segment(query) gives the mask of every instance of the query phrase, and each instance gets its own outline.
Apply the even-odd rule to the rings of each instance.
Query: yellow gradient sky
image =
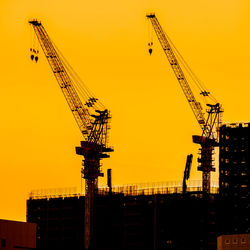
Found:
[[[191,134],[200,134],[200,129],[157,40],[151,57],[148,53],[148,23],[144,14],[149,11],[155,11],[163,27],[192,68],[222,104],[225,110],[224,121],[250,121],[249,83],[250,33],[250,5],[248,0],[153,0],[109,0],[103,1],[67,0],[0,0],[1,63],[0,104],[1,109],[0,130],[0,219],[25,220],[27,193],[32,189],[64,187],[80,187],[80,177],[81,157],[75,155],[75,148],[82,138],[77,126],[47,62],[42,53],[37,64],[30,60],[30,27],[27,22],[31,18],[37,18],[42,21],[48,33],[86,84],[112,112],[110,143],[116,149],[110,159],[104,160],[104,172],[108,168],[113,168],[113,183],[118,184],[181,180],[187,154],[192,153],[196,154],[198,147],[192,144]],[[201,179],[201,174],[196,172],[196,162],[191,173],[191,179]],[[215,173],[213,177],[214,181],[219,174]],[[100,181],[105,184],[105,178]]]

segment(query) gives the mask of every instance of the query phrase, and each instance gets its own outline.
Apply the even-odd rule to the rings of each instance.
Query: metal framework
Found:
[[[210,172],[215,170],[213,167],[213,161],[212,156],[214,149],[214,147],[218,145],[218,136],[216,128],[220,123],[220,114],[222,111],[221,106],[218,102],[214,105],[208,104],[209,109],[207,111],[208,115],[206,119],[199,101],[197,101],[191,89],[180,65],[175,54],[165,33],[154,13],[151,13],[146,16],[151,22],[158,39],[169,62],[180,85],[195,116],[202,130],[202,136],[193,136],[193,142],[201,145],[201,156],[198,160],[199,164],[198,169],[203,172],[203,190],[206,194],[210,192]],[[207,91],[201,92],[204,96],[209,94]]]
[[[107,147],[107,138],[109,126],[110,115],[108,110],[104,108],[102,109],[94,109],[98,100],[92,96],[88,96],[83,105],[75,86],[75,80],[70,76],[69,71],[54,45],[42,24],[36,20],[28,21],[33,27],[40,44],[52,70],[76,121],[84,138],[80,147],[76,147],[76,154],[84,156],[82,172],[85,183],[85,209],[84,242],[84,249],[90,249],[93,241],[93,217],[94,195],[98,188],[98,177],[103,175],[100,169],[100,160],[103,158],[108,158],[109,156],[108,152],[112,152],[114,150]]]
[[[183,186],[182,184],[183,190],[183,194],[185,194],[187,189],[187,186],[186,181],[189,179],[190,175],[191,168],[193,156],[192,154],[188,155],[187,156],[186,163],[184,172],[183,181]]]

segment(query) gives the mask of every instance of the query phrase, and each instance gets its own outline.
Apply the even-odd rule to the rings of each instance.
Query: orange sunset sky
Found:
[[[192,134],[200,134],[200,129],[164,54],[155,36],[153,54],[149,57],[148,48],[148,22],[145,16],[147,12],[154,11],[164,29],[187,61],[193,70],[222,104],[225,111],[224,122],[250,121],[249,79],[250,37],[250,0],[125,0],[88,1],[82,0],[42,0],[0,0],[1,63],[0,104],[1,109],[0,132],[0,219],[26,220],[26,200],[28,192],[35,189],[74,187],[80,188],[81,183],[80,179],[81,157],[75,154],[75,146],[79,146],[82,136],[41,49],[37,65],[30,60],[31,30],[28,20],[34,18],[41,20],[51,38],[86,84],[112,113],[110,143],[115,149],[110,158],[103,161],[104,173],[108,167],[113,169],[113,184],[118,185],[130,183],[138,183],[182,180],[187,153],[197,154],[198,146],[192,144]],[[201,173],[197,172],[195,158],[191,173],[191,180],[201,180]],[[218,178],[218,170],[212,174],[213,181]],[[107,178],[102,178],[99,183],[105,184]]]

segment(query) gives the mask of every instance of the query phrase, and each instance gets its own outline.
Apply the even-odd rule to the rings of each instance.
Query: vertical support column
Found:
[[[100,174],[100,160],[97,155],[96,152],[91,152],[93,153],[83,156],[85,157],[84,164],[84,168],[83,173],[84,171],[85,187],[85,205],[84,236],[84,246],[85,250],[92,249],[94,240],[94,232],[93,228],[94,216],[94,197],[96,192],[97,194],[98,186],[98,177]]]
[[[211,176],[210,178],[211,174],[210,171],[203,171],[202,175],[202,179],[203,191],[204,193],[209,194],[210,192],[210,188]]]
[[[94,193],[95,185],[94,181],[85,179],[85,210],[84,229],[84,248],[87,249],[85,250],[90,249],[93,236],[93,218],[94,200]]]
[[[109,193],[111,196],[112,192],[112,169],[107,169],[107,184],[109,189]]]
[[[198,168],[199,171],[202,171],[202,183],[203,191],[205,194],[209,194],[210,192],[211,175],[211,171],[215,171],[215,168],[213,168],[213,157],[212,159],[214,147],[208,143],[203,143],[205,144],[201,144],[201,156],[198,160],[199,163],[200,161],[200,165]]]
[[[100,168],[100,159],[109,157],[110,156],[101,152],[112,152],[114,149],[101,147],[102,146],[90,142],[82,141],[80,147],[76,147],[76,154],[84,156],[83,166],[82,171],[83,178],[85,179],[85,208],[84,231],[84,250],[88,250],[93,248],[94,236],[94,229],[93,231],[94,225],[93,226],[94,219],[94,203],[95,195],[98,191],[98,177],[103,175]]]
[[[153,205],[154,203],[153,210],[153,250],[156,250],[157,248],[157,218],[158,220],[157,215],[157,196],[155,193],[154,197],[154,201]]]
[[[214,147],[219,145],[218,144],[215,139],[211,139],[204,136],[193,136],[193,142],[201,145],[200,153],[200,157],[198,159],[198,163],[199,163],[198,167],[198,171],[202,171],[202,185],[204,194],[209,194],[210,192],[210,179],[211,171],[215,172],[215,169],[213,165],[213,161]]]

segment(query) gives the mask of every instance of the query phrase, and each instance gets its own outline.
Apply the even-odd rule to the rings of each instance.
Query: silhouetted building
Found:
[[[205,195],[199,188],[191,190],[187,188],[187,193],[183,194],[182,187],[137,189],[135,185],[124,189],[99,189],[94,201],[94,239],[92,249],[101,250],[115,250],[119,249],[130,250],[151,250],[172,249],[213,250],[217,248],[217,236],[219,247],[229,247],[229,241],[233,248],[237,243],[239,247],[247,245],[248,237],[245,245],[245,238],[238,238],[230,235],[250,233],[249,215],[250,211],[250,192],[249,188],[250,170],[250,124],[236,124],[224,125],[220,127],[219,185],[219,193],[212,189],[213,194]],[[60,196],[36,196],[32,195],[27,202],[27,221],[37,223],[37,250],[64,249],[83,249],[84,237],[84,207],[85,197],[80,195]]]
[[[36,249],[36,225],[33,223],[20,222],[14,221],[4,220],[0,219],[0,249],[3,250],[27,249]]]
[[[220,227],[221,234],[239,234],[250,233],[250,223],[249,219],[250,211],[250,191],[249,187],[250,175],[250,123],[241,123],[239,124],[230,124],[221,126],[220,131],[220,145],[219,168],[219,191],[222,201],[220,214],[221,222],[220,221],[221,229]]]
[[[245,250],[250,249],[250,234],[236,234],[234,235],[222,235],[218,237],[217,242],[217,249],[220,250]]]
[[[193,192],[182,195],[176,188],[176,193],[162,192],[156,189],[149,194],[124,193],[124,192],[109,194],[109,192],[97,195],[95,199],[94,208],[94,244],[93,249],[104,249],[108,250],[117,249],[143,250],[170,249],[190,249],[194,250],[207,249],[216,249],[217,236],[216,219],[217,194],[212,194],[203,198],[202,192]],[[48,249],[83,249],[84,231],[84,196],[73,196],[75,197],[38,198],[31,197],[27,202],[27,220],[31,222],[37,223],[37,249],[41,250]]]

